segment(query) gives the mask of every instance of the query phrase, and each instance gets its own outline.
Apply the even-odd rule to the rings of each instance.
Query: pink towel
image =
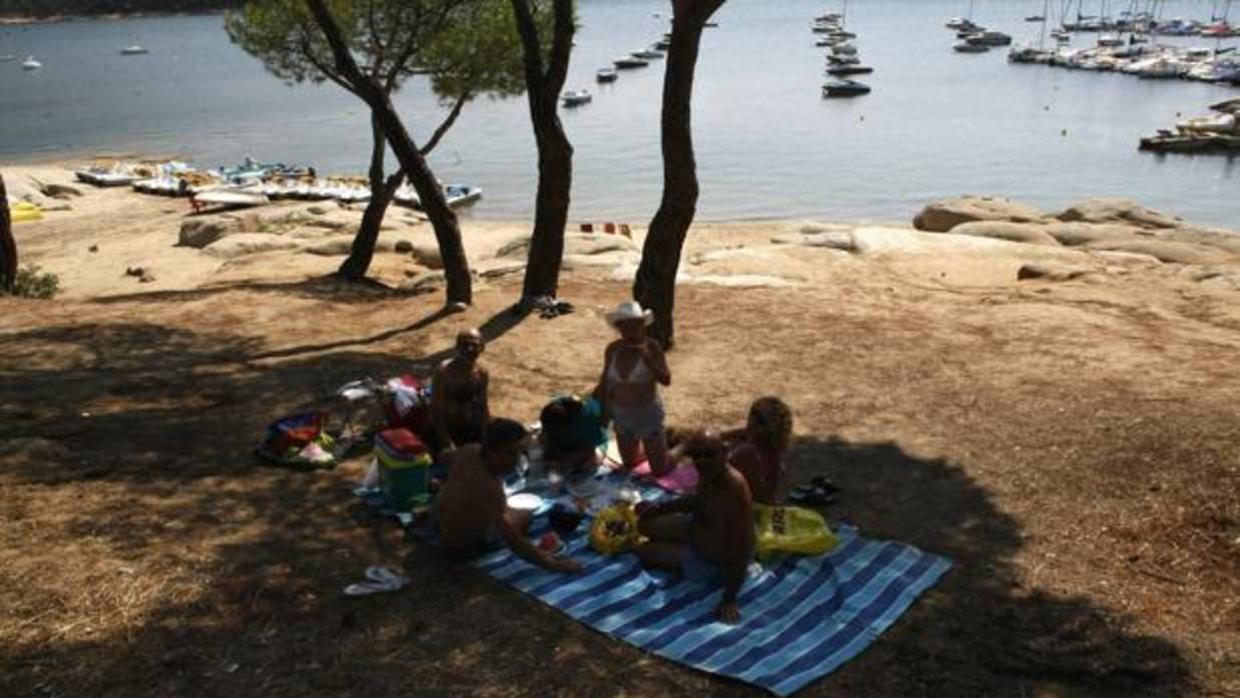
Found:
[[[688,494],[695,491],[699,480],[697,471],[690,461],[681,461],[670,473],[653,479],[653,482],[661,488],[676,494]],[[635,475],[644,477],[652,475],[648,461],[643,461],[634,470]]]

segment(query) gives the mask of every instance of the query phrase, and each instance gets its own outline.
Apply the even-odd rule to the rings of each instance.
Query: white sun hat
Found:
[[[614,326],[619,322],[634,320],[643,320],[645,326],[649,326],[653,323],[654,319],[653,311],[641,307],[640,303],[634,300],[622,302],[615,310],[606,313],[605,317],[608,324]]]

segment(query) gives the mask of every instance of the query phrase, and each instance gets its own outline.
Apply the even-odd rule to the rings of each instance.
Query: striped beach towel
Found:
[[[946,559],[904,544],[862,539],[854,528],[842,526],[837,532],[841,544],[829,554],[811,557],[791,556],[769,560],[765,568],[749,577],[740,596],[742,622],[734,627],[713,621],[713,613],[721,594],[721,589],[642,569],[635,555],[599,556],[588,547],[585,524],[565,540],[571,555],[584,564],[582,573],[572,576],[557,575],[528,564],[504,548],[474,562],[496,578],[591,627],[647,651],[703,671],[739,679],[783,697],[833,671],[861,652],[905,612],[917,597],[937,582],[952,564]],[[546,528],[545,517],[538,517],[532,533],[538,535]]]

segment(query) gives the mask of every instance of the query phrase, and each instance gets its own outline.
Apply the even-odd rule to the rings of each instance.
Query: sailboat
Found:
[[[1014,63],[1048,63],[1055,54],[1054,50],[1045,49],[1045,43],[1047,32],[1047,23],[1046,18],[1049,14],[1051,0],[1044,0],[1039,40],[1037,46],[1026,45],[1014,47],[1009,51],[1008,60]]]

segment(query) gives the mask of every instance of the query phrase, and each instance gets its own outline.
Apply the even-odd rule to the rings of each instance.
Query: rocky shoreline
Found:
[[[1225,291],[1240,290],[1240,233],[1196,225],[1127,200],[1091,199],[1052,213],[1003,197],[970,195],[928,203],[907,225],[869,225],[798,220],[695,224],[685,249],[678,283],[743,288],[812,288],[831,283],[841,271],[872,274],[888,271],[952,286],[1010,285],[1031,280],[1106,283],[1122,276],[1167,277]],[[184,201],[77,184],[61,167],[16,168],[5,171],[12,199],[39,205],[45,220],[18,228],[23,260],[60,275],[68,295],[94,297],[134,292],[134,278],[153,289],[193,288],[216,283],[302,278],[331,273],[350,251],[364,205],[329,202],[284,202],[254,209],[191,215]],[[436,293],[445,281],[432,229],[420,212],[393,206],[381,229],[371,276],[388,287],[414,293]],[[631,282],[639,263],[644,230],[634,225],[631,235],[601,233],[575,220],[566,235],[564,270]],[[523,274],[529,237],[528,221],[463,220],[471,266],[482,284]]]

